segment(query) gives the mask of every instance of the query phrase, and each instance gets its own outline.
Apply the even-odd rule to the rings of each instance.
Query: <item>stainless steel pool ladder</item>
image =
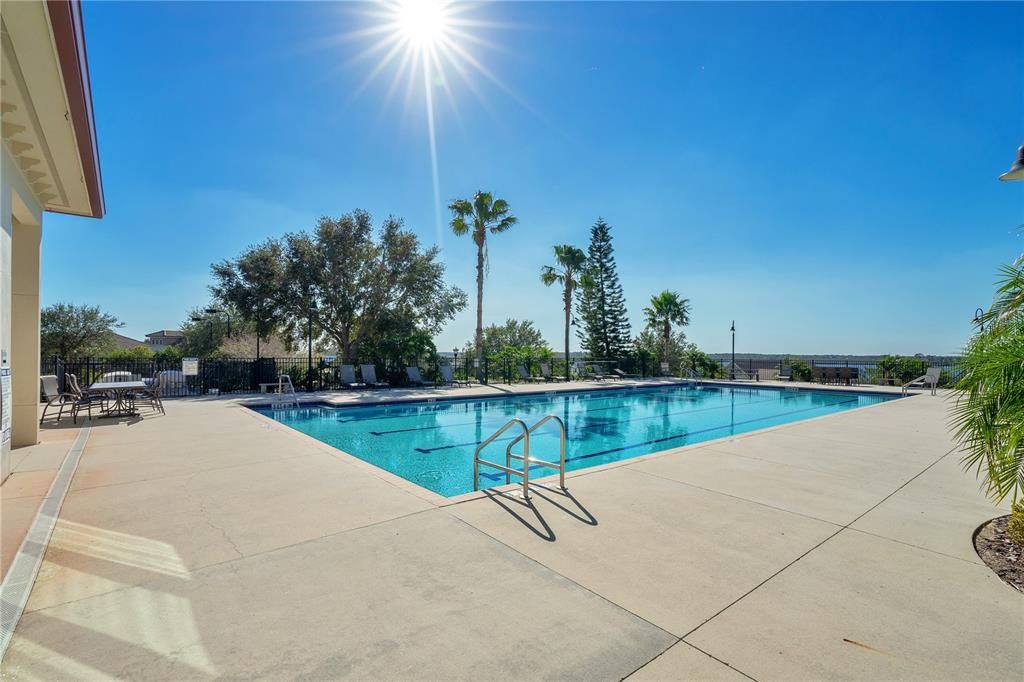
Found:
[[[296,393],[292,382],[289,375],[282,375],[278,376],[278,390],[271,398],[271,404],[272,408],[283,409],[288,406],[299,407]]]
[[[474,490],[479,490],[479,470],[480,464],[506,472],[506,484],[510,484],[511,474],[522,477],[522,492],[524,499],[529,497],[530,466],[542,466],[559,470],[559,487],[565,489],[565,452],[566,430],[564,422],[555,415],[547,415],[530,427],[522,420],[517,418],[511,419],[478,446],[474,452],[473,472]],[[549,421],[554,421],[559,429],[559,460],[555,462],[530,458],[530,434]],[[506,446],[506,461],[504,465],[482,459],[480,455],[483,450],[506,431],[517,425],[522,432]],[[521,455],[512,452],[512,447],[523,441],[523,451]],[[512,468],[512,459],[522,461],[522,469]]]
[[[684,383],[691,383],[697,386],[701,385],[703,378],[700,374],[696,373],[692,368],[686,368],[683,377]]]

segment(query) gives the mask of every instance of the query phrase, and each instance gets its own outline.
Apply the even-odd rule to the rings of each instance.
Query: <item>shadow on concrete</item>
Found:
[[[548,542],[556,542],[557,536],[535,503],[535,498],[539,498],[578,521],[593,526],[598,526],[598,520],[566,489],[536,484],[530,486],[531,499],[524,499],[514,491],[510,492],[491,490],[483,491],[490,501],[496,504],[538,537]],[[561,503],[558,498],[565,498]]]

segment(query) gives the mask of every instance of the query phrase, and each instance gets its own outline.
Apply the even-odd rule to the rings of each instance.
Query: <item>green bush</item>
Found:
[[[792,381],[797,381],[808,382],[812,380],[813,376],[813,371],[810,365],[803,361],[797,358],[785,357],[782,364],[790,366],[791,372]]]
[[[152,359],[154,355],[153,351],[146,346],[141,345],[136,347],[117,349],[111,352],[107,355],[107,359],[114,360],[143,360]]]
[[[1015,543],[1024,547],[1024,499],[1013,504],[1007,528],[1007,536]]]

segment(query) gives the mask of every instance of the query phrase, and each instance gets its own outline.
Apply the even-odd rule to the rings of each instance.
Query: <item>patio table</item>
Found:
[[[146,384],[142,381],[118,381],[114,382],[97,382],[90,385],[88,390],[92,394],[102,394],[112,396],[113,404],[104,410],[100,417],[106,417],[135,416],[139,414],[135,409],[133,400],[129,396],[134,392],[147,390]]]

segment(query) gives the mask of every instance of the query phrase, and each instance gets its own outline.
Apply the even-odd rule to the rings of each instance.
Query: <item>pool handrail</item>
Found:
[[[538,465],[559,469],[559,487],[565,489],[564,475],[565,471],[565,452],[566,430],[563,420],[555,415],[549,414],[528,428],[527,432],[531,433],[547,422],[552,420],[556,422],[559,428],[560,444],[560,454],[558,463],[537,459],[528,461],[528,446],[524,446],[524,452],[522,456],[511,452],[512,447],[525,438],[521,434],[510,442],[506,449],[506,461],[510,464],[512,458],[524,460],[524,469],[528,470],[530,462]]]
[[[510,460],[507,456],[505,466],[480,458],[480,452],[507,430],[514,426],[519,426],[523,432],[522,436],[524,443],[525,453],[529,452],[529,430],[524,421],[518,418],[513,418],[507,422],[478,446],[474,452],[473,471],[473,479],[474,491],[479,490],[479,465],[483,464],[505,472],[507,482],[511,474],[521,475],[523,479],[522,485],[524,499],[528,497],[529,471],[526,465],[522,471],[512,469]]]

